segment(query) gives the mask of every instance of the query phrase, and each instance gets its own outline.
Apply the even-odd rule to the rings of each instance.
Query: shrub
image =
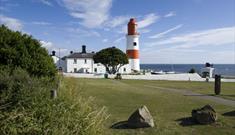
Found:
[[[196,70],[193,68],[191,68],[188,73],[196,73]]]
[[[38,40],[34,39],[33,37],[26,34],[23,34],[19,32],[12,31],[3,25],[1,25],[0,28],[0,66],[8,66],[13,69],[17,67],[19,67],[26,70],[30,75],[37,76],[54,76],[56,72],[56,68],[51,57],[49,55],[45,48],[41,47],[41,45]]]

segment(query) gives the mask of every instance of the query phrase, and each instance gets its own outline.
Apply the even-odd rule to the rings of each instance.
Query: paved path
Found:
[[[170,88],[160,87],[156,86],[144,85],[146,87],[154,88],[162,90],[166,90],[169,91],[183,94],[185,96],[193,96],[203,99],[208,100],[221,104],[233,107],[235,107],[235,101],[227,99],[226,99],[219,97],[213,96],[202,94],[196,93],[189,90],[176,89]]]

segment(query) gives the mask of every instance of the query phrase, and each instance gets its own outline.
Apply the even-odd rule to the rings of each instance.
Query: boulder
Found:
[[[194,120],[200,124],[209,124],[214,123],[217,119],[216,111],[209,105],[205,105],[204,107],[197,109],[192,110],[192,116],[193,120]]]
[[[133,128],[141,128],[150,127],[154,127],[154,121],[149,111],[146,106],[143,106],[139,108],[129,117],[127,124],[128,124],[128,127]]]

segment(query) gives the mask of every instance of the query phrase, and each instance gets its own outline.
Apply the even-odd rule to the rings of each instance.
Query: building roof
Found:
[[[73,53],[69,55],[62,58],[62,59],[71,58],[94,58],[92,57],[96,54],[94,53],[86,53],[76,52],[74,53]]]

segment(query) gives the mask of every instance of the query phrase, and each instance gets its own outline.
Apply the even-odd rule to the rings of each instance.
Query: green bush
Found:
[[[188,73],[196,73],[196,70],[193,68],[191,68]]]
[[[42,47],[38,40],[34,39],[33,37],[26,34],[23,34],[17,31],[17,32],[12,31],[3,25],[1,25],[0,28],[0,66],[9,66],[12,70],[17,67],[19,67],[26,70],[30,75],[37,76],[54,76],[56,72],[56,68],[51,57],[49,55],[46,49]]]
[[[0,70],[0,135],[19,135],[36,134],[69,135],[73,134],[78,135],[88,135],[103,134],[103,122],[107,116],[105,113],[105,109],[97,109],[94,105],[92,99],[84,99],[79,92],[77,88],[72,88],[68,84],[72,82],[67,82],[61,81],[60,89],[58,91],[58,96],[55,100],[50,98],[50,90],[55,87],[55,83],[49,78],[33,78],[28,75],[26,71],[19,69],[13,70],[12,72],[8,72],[8,68],[4,70]]]

